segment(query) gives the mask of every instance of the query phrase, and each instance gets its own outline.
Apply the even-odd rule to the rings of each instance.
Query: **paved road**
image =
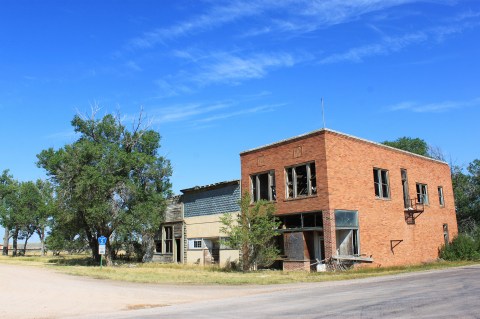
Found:
[[[461,268],[368,279],[328,283],[316,283],[292,286],[291,289],[257,295],[172,306],[133,313],[112,316],[111,318],[247,318],[410,318],[480,318],[480,266],[470,266]]]
[[[322,318],[480,318],[480,265],[437,271],[337,282],[260,286],[202,286],[144,285],[77,277],[60,274],[48,269],[0,264],[0,318],[114,318],[118,319],[137,318]]]

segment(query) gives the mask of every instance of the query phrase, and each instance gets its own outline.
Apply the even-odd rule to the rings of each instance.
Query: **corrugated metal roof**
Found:
[[[236,180],[224,181],[212,184],[205,185],[201,186],[196,186],[189,188],[181,190],[182,193],[191,192],[200,190],[204,190],[216,188],[232,184],[240,184],[240,180]]]

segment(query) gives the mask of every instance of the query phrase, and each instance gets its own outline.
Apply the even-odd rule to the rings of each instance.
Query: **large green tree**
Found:
[[[230,214],[226,214],[221,217],[221,221],[223,225],[220,230],[227,236],[226,243],[230,247],[241,250],[241,266],[244,271],[255,270],[259,267],[267,267],[271,265],[278,256],[280,250],[275,246],[274,237],[279,235],[278,229],[280,222],[274,217],[275,207],[271,202],[262,200],[252,203],[250,195],[246,191],[242,197],[240,203],[241,213],[235,218]]]
[[[12,212],[11,208],[9,204],[11,200],[12,193],[14,193],[15,189],[15,182],[12,175],[10,175],[8,170],[4,170],[0,178],[0,223],[4,228],[5,232],[4,233],[2,255],[8,255],[8,248],[10,236],[10,230],[12,226],[12,220],[11,216]]]
[[[75,116],[71,123],[79,136],[78,140],[57,150],[51,148],[43,151],[38,156],[38,165],[46,170],[57,189],[57,198],[60,204],[59,211],[66,215],[56,219],[65,221],[68,227],[74,227],[78,235],[87,239],[94,258],[99,259],[97,238],[103,235],[107,237],[106,254],[107,265],[112,263],[112,252],[110,239],[118,229],[127,227],[132,234],[137,234],[146,248],[146,256],[153,254],[153,236],[162,220],[166,204],[165,199],[170,193],[171,185],[169,179],[172,171],[169,161],[157,153],[161,143],[159,132],[144,127],[141,115],[129,131],[121,121],[120,117],[109,114],[100,119],[96,119],[94,112],[91,117]],[[63,227],[61,222],[54,227]]]
[[[382,144],[396,148],[411,152],[417,154],[425,156],[429,156],[429,147],[427,143],[423,139],[417,138],[406,137],[402,137],[392,141],[386,141],[382,142]]]
[[[475,230],[475,228],[480,227],[480,159],[476,159],[468,165],[465,172],[461,167],[457,166],[452,167],[452,179],[454,191],[457,216],[459,227],[462,232],[469,232]]]

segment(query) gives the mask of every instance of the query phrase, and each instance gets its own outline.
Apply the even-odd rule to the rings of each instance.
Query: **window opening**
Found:
[[[373,170],[374,182],[375,192],[375,196],[379,198],[389,198],[390,196],[389,192],[388,171],[383,169],[374,168]]]
[[[407,172],[405,169],[401,169],[402,188],[403,190],[404,208],[409,208],[411,205],[410,201],[408,185]]]
[[[276,200],[275,180],[274,171],[269,171],[269,172],[253,175],[251,176],[251,180],[252,200],[255,202],[260,200],[264,200],[271,201]]]
[[[428,197],[427,185],[425,184],[418,183],[416,184],[417,198],[417,202],[420,203],[425,204],[429,204]]]
[[[172,227],[170,226],[168,226],[164,228],[165,230],[165,253],[173,253],[173,236]]]
[[[314,162],[286,168],[286,194],[287,198],[292,198],[309,196],[317,194],[316,171]]]
[[[448,245],[449,243],[448,225],[449,224],[443,224],[443,229],[444,239],[445,245]]]
[[[445,204],[444,202],[443,187],[439,186],[438,188],[439,204],[439,205],[443,207]]]
[[[335,212],[336,236],[336,241],[337,255],[342,256],[351,256],[360,254],[359,240],[358,217],[358,211],[339,211],[341,210]]]

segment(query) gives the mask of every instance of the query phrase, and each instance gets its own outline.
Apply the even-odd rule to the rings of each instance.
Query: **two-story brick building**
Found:
[[[284,269],[309,269],[312,262],[332,257],[355,262],[369,262],[379,266],[386,266],[418,263],[437,259],[439,247],[457,234],[457,229],[450,169],[447,163],[411,153],[327,129],[322,129],[240,153],[242,190],[250,192],[253,200],[264,199],[272,201],[276,204],[276,214],[282,221],[280,244],[282,249]]]

